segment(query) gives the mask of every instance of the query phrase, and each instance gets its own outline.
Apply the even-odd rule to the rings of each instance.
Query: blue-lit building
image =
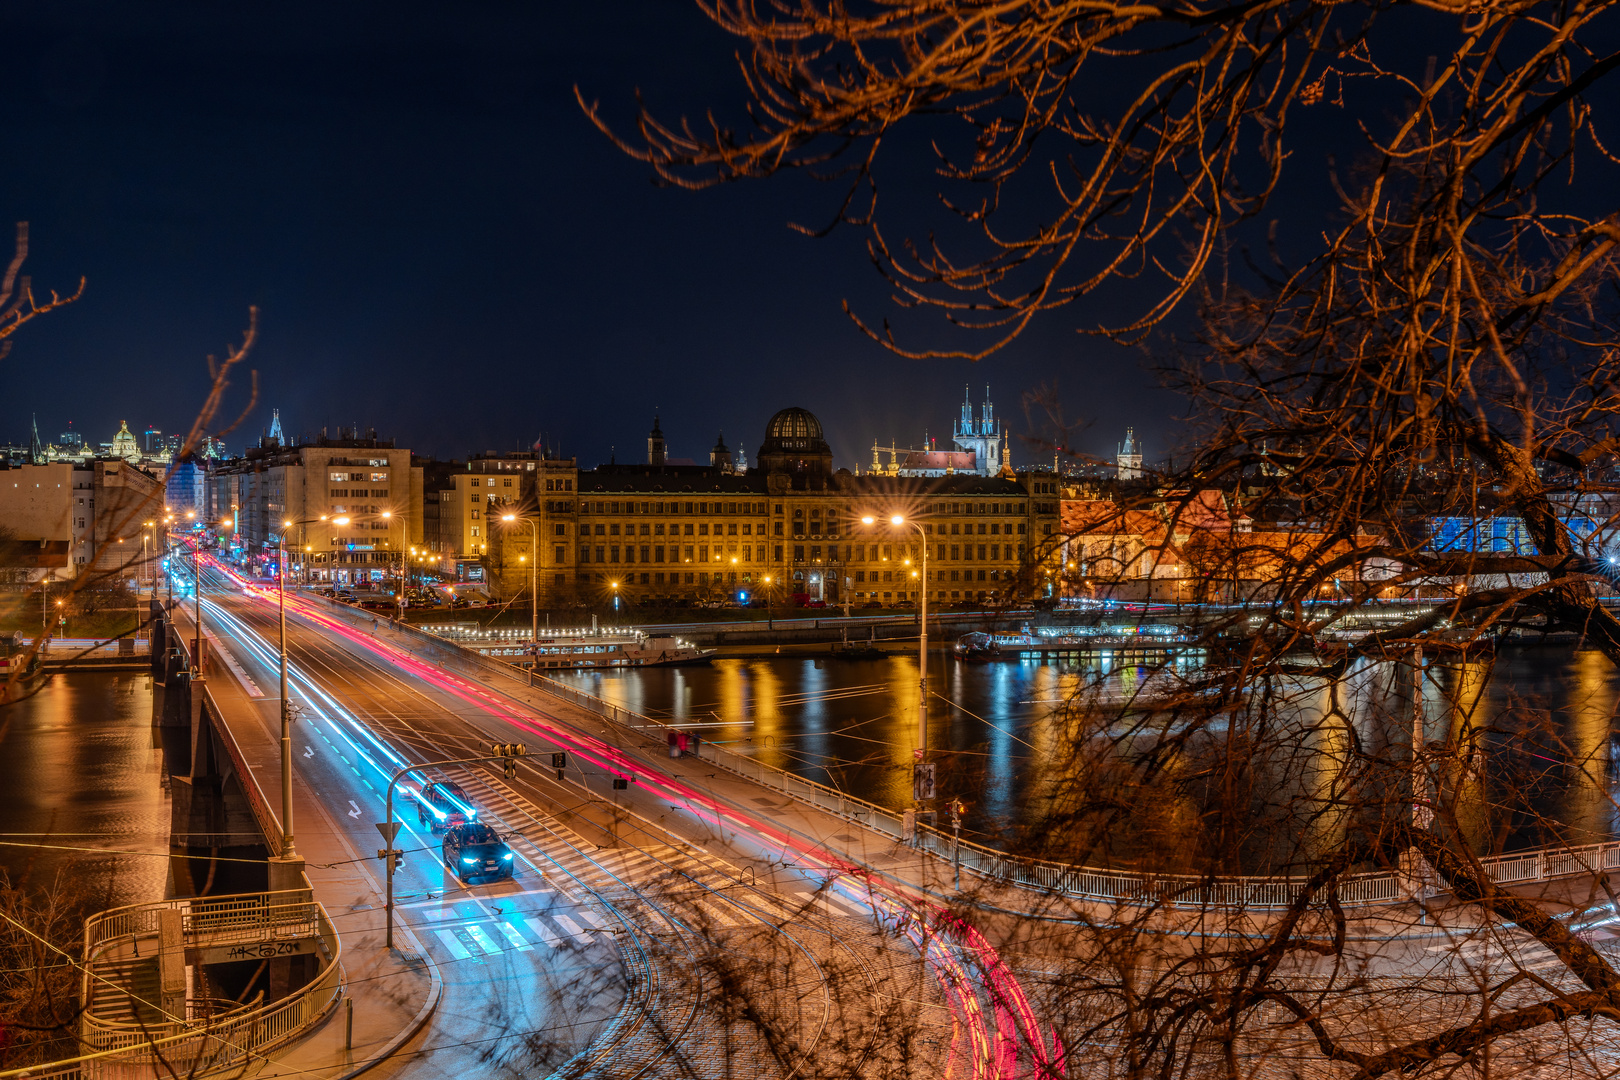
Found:
[[[1449,516],[1431,518],[1429,550],[1441,553],[1505,554],[1531,556],[1539,552],[1521,517],[1513,516],[1468,517]],[[1599,524],[1583,514],[1571,513],[1563,519],[1571,533],[1573,542],[1578,545],[1592,536]]]

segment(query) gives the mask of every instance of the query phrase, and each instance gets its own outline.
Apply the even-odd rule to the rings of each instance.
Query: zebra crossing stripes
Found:
[[[833,892],[813,893],[797,890],[794,894],[807,904],[817,906],[831,915],[850,917],[864,917],[869,913],[856,907],[854,903]]]
[[[470,925],[466,927],[469,935],[486,955],[497,955],[503,951],[482,927],[478,925]]]
[[[447,929],[439,929],[436,934],[455,959],[462,960],[471,958],[471,953],[461,942],[457,936]]]
[[[572,938],[581,944],[588,944],[592,941],[592,937],[582,929],[579,925],[566,915],[555,914],[550,917]]]
[[[504,921],[497,924],[502,933],[517,951],[532,951],[532,947],[512,923]]]

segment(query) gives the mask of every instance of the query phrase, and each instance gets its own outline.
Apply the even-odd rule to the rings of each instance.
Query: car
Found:
[[[881,609],[882,605],[880,601],[874,600],[870,600],[860,605],[864,609]]]
[[[911,609],[916,607],[916,602],[909,600],[901,600],[896,602],[895,607],[905,609]]]
[[[446,829],[442,844],[442,855],[446,868],[465,884],[478,877],[487,883],[512,877],[514,856],[509,847],[489,824],[470,822]]]
[[[473,606],[471,601],[463,597],[457,596],[451,602],[451,607],[457,609],[469,608]]]
[[[452,781],[436,781],[426,785],[417,800],[419,823],[435,834],[476,820],[477,808],[467,793]]]

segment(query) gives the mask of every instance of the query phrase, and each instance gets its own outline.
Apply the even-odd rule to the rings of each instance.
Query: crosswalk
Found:
[[[506,952],[585,947],[609,936],[618,924],[598,908],[643,904],[652,896],[667,914],[710,932],[736,931],[768,921],[779,924],[801,920],[808,914],[822,918],[871,920],[870,908],[834,889],[814,890],[814,882],[800,881],[801,889],[780,892],[753,886],[752,874],[714,854],[692,846],[670,844],[601,849],[504,784],[495,783],[485,774],[470,772],[458,780],[504,834],[509,830],[508,843],[528,868],[517,876],[530,878],[531,892],[556,898],[558,905],[541,915],[470,918],[436,929],[435,936],[455,959],[478,959]]]
[[[456,920],[433,928],[433,935],[453,959],[460,960],[479,959],[511,952],[532,953],[538,948],[553,950],[569,947],[586,948],[596,943],[603,935],[596,932],[595,922],[581,910],[574,913],[578,918],[556,911],[540,913],[512,914],[496,917],[481,915],[462,918],[454,910],[442,913]],[[592,923],[592,931],[580,925],[581,921]]]

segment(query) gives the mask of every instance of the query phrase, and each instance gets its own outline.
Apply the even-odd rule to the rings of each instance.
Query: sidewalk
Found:
[[[383,885],[375,878],[373,851],[357,852],[321,802],[295,772],[293,795],[295,841],[316,901],[324,906],[340,937],[344,996],[310,1032],[270,1051],[271,1059],[245,1069],[245,1077],[318,1077],[328,1080],[359,1075],[398,1053],[419,1036],[439,1002],[443,984],[437,967],[407,926],[395,925],[395,950],[384,949]],[[274,697],[252,698],[221,662],[215,664],[206,686],[255,778],[266,803],[277,813],[281,804],[279,701]]]

